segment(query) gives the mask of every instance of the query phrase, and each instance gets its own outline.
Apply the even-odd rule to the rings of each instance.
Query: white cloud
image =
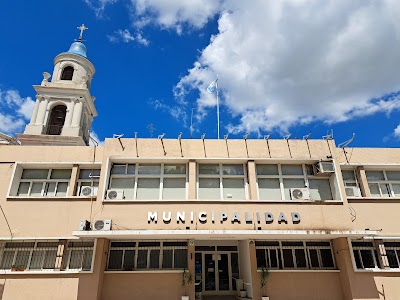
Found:
[[[183,122],[183,125],[186,126],[187,118],[188,118],[186,112],[184,108],[179,106],[171,106],[167,104],[160,100],[155,100],[150,102],[151,105],[153,105],[154,109],[159,109],[168,113],[174,118],[178,121]]]
[[[400,123],[394,130],[394,136],[398,138],[400,138]]]
[[[127,43],[135,41],[139,44],[146,46],[148,46],[150,42],[145,38],[142,35],[138,30],[134,35],[127,29],[121,30],[123,29],[118,29],[120,30],[115,31],[113,35],[107,35],[107,37],[110,42],[116,43],[120,42]]]
[[[104,13],[106,6],[114,4],[119,0],[84,0],[85,3],[94,11],[97,18],[102,18],[104,17]]]
[[[95,133],[97,132],[91,131],[90,134],[91,139],[89,139],[89,144],[90,146],[94,146],[96,144],[91,140],[94,139],[97,143],[96,146],[103,146],[104,144],[104,140],[100,140],[97,134]]]
[[[31,116],[35,103],[30,97],[22,98],[17,90],[0,90],[0,131],[1,131],[7,134],[13,134],[17,132],[17,131],[21,132],[26,124],[29,119],[30,121]]]
[[[197,0],[192,1],[132,0],[135,11],[136,25],[156,24],[162,28],[173,28],[179,33],[187,27],[202,28],[214,15],[219,14],[218,25],[219,32],[210,41],[186,76],[181,79],[174,90],[180,105],[186,102],[185,98],[190,91],[199,90],[198,108],[201,112],[216,105],[215,98],[205,92],[205,88],[218,74],[220,79],[221,97],[222,103],[229,112],[240,119],[239,124],[229,124],[230,131],[286,130],[291,126],[319,120],[329,123],[346,121],[352,118],[371,115],[380,111],[399,109],[399,102],[387,108],[391,100],[370,100],[382,96],[389,92],[400,90],[400,57],[397,50],[400,46],[400,24],[397,19],[400,14],[400,2],[392,0],[372,1],[357,0],[351,1],[284,0],[280,1],[255,0],[251,2],[230,0],[213,1]]]

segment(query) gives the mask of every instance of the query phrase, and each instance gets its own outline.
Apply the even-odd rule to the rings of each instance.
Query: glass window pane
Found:
[[[332,257],[332,253],[331,249],[321,249],[320,252],[321,253],[322,265],[325,268],[333,268],[334,266],[333,258]]]
[[[206,174],[204,175],[213,174],[218,174],[219,176],[219,165],[217,164],[200,164],[199,167],[199,174]]]
[[[391,250],[387,249],[386,252],[390,268],[399,268],[399,263],[398,263],[395,250]]]
[[[95,177],[98,176],[100,176],[100,169],[81,169],[79,173],[79,179],[86,179],[90,180],[95,179],[93,180],[97,180],[99,179]]]
[[[276,165],[261,165],[261,164],[256,166],[257,171],[257,175],[279,175],[278,170],[278,166]]]
[[[49,197],[53,197],[55,196],[56,186],[56,182],[48,182],[50,183],[46,183],[45,194],[45,195]]]
[[[374,268],[375,266],[375,265],[372,252],[371,250],[359,250],[361,255],[362,260],[364,268]]]
[[[71,177],[71,169],[53,169],[51,173],[51,179],[70,179]]]
[[[370,183],[368,184],[370,191],[370,193],[372,197],[381,197],[379,189],[379,185],[376,183]]]
[[[393,191],[395,195],[395,197],[400,197],[400,184],[392,184]]]
[[[90,271],[91,269],[92,258],[93,252],[92,250],[85,250],[82,264],[82,270],[85,271]]]
[[[136,168],[135,164],[128,164],[127,170],[127,174],[129,174],[134,175],[135,173],[135,166]]]
[[[124,195],[126,199],[134,199],[134,178],[112,178],[111,181],[110,185],[110,189],[123,189],[124,191]]]
[[[112,166],[111,173],[112,174],[126,174],[126,165],[124,164],[115,164]]]
[[[356,265],[358,269],[362,269],[362,267],[361,260],[359,255],[358,250],[353,250],[353,252],[355,260]]]
[[[21,179],[47,179],[49,169],[24,169],[23,172]]]
[[[108,269],[110,270],[114,270],[121,269],[122,264],[123,250],[111,250],[109,253],[110,257],[109,258]]]
[[[17,191],[17,196],[28,196],[29,189],[30,183],[28,182],[21,182],[19,186],[18,193]]]
[[[259,199],[262,200],[281,200],[282,198],[280,187],[279,179],[258,179],[259,195]]]
[[[275,249],[271,249],[269,250],[270,266],[268,267],[274,268],[278,268],[278,263],[277,256],[278,252],[276,251],[279,251]]]
[[[330,187],[329,180],[329,179],[317,179],[315,180],[309,180],[310,198],[313,200],[331,200],[333,199]]]
[[[386,171],[386,175],[388,180],[393,181],[399,181],[400,179],[400,171]]]
[[[150,268],[157,269],[159,268],[159,262],[160,250],[158,249],[153,249],[155,250],[150,250]]]
[[[140,164],[138,168],[138,174],[158,175],[161,174],[161,166],[160,164],[148,165],[144,165]]]
[[[164,165],[164,174],[186,174],[186,165],[182,164],[183,165]]]
[[[267,267],[266,258],[265,249],[256,249],[256,253],[257,267],[259,269],[264,267],[265,268]]]
[[[84,250],[71,250],[71,256],[69,265],[69,269],[81,269],[82,265],[83,253]]]
[[[383,197],[389,197],[391,196],[389,190],[390,192],[389,184],[379,184],[380,188],[381,188],[382,196]]]
[[[133,270],[134,268],[134,264],[135,250],[125,250],[124,260],[123,267],[124,270]]]
[[[41,269],[42,267],[44,257],[45,253],[45,251],[33,251],[30,264],[29,269],[34,270]],[[54,265],[53,266],[54,268]]]
[[[42,194],[43,182],[34,182],[36,183],[32,183],[31,191],[30,196],[42,196]]]
[[[295,254],[296,264],[297,268],[306,268],[306,260],[305,253],[304,249],[295,249]]]
[[[245,193],[244,180],[242,179],[235,179],[229,178],[231,179],[224,178],[223,181],[223,199],[228,199],[228,200],[232,199],[237,200],[245,200],[246,198]]]
[[[17,251],[17,254],[14,265],[27,267],[28,262],[30,254],[30,251]]]
[[[282,174],[283,175],[297,175],[302,176],[303,174],[303,172],[302,165],[287,165],[283,164],[282,166],[281,164]]]
[[[342,173],[343,180],[349,180],[354,181],[355,179],[355,175],[353,170],[343,170]]]
[[[175,249],[174,252],[174,268],[187,268],[187,249]]]
[[[163,199],[185,199],[186,197],[186,179],[184,178],[164,178],[163,185]]]
[[[219,199],[221,198],[220,193],[220,180],[217,178],[200,178],[199,181],[199,193],[198,198],[201,199]]]
[[[11,269],[13,262],[15,251],[12,250],[10,251],[5,250],[3,254],[1,259],[0,268],[3,269]]]
[[[244,175],[244,169],[242,164],[233,164],[231,165],[222,165],[222,171],[223,175]]]
[[[138,179],[137,188],[137,199],[150,199],[154,200],[155,199],[159,199],[159,195],[160,179],[158,178],[140,178]]]
[[[148,250],[146,249],[141,249],[139,250],[138,250],[137,267],[138,269],[143,268],[147,268],[147,254]]]
[[[383,171],[366,171],[366,174],[367,180],[375,181],[380,180],[385,180],[384,178]]]
[[[284,188],[285,200],[291,200],[290,189],[293,188],[303,188],[305,187],[305,183],[303,179],[283,179]]]
[[[317,249],[309,249],[309,255],[310,261],[309,261],[311,269],[312,268],[319,268],[319,265]]]
[[[163,251],[162,264],[162,268],[168,268],[166,269],[172,268],[172,264],[173,250],[171,249],[164,249]]]
[[[282,251],[283,255],[284,267],[287,268],[293,268],[294,266],[292,251],[292,249],[283,249]]]
[[[57,190],[56,195],[58,197],[65,197],[67,195],[68,183],[66,182],[59,182],[57,186]]]
[[[53,269],[55,268],[55,264],[57,255],[57,251],[56,249],[54,250],[46,250],[45,253],[44,261],[43,265],[43,269]]]

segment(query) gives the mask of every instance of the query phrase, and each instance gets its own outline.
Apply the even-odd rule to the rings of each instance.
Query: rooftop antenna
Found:
[[[246,132],[246,133],[243,137],[244,140],[246,140],[249,134],[249,132]]]
[[[181,141],[182,133],[181,131],[180,134],[178,136],[179,143],[180,145],[181,157],[183,157],[182,145]]]
[[[286,140],[289,140],[292,134],[292,133],[287,134],[289,135],[284,136],[285,141]]]
[[[322,139],[328,140],[332,140],[333,138],[333,131],[332,128],[330,134],[328,129],[327,134],[328,135],[323,136]]]
[[[266,141],[268,149],[268,152],[271,159],[271,154],[270,150],[269,143],[268,141],[271,135],[272,134],[266,134],[268,135],[264,135],[264,140]]]
[[[338,148],[342,148],[343,149],[349,145],[347,144],[349,144],[353,141],[355,137],[355,133],[353,133],[351,138],[348,140],[344,142],[339,144],[338,147]]]
[[[267,142],[270,137],[270,134],[266,135],[264,135],[264,138]]]
[[[229,133],[228,133],[224,135],[224,139],[227,140],[229,135]]]
[[[182,136],[182,132],[180,132],[180,134],[178,136],[178,140],[181,140]]]
[[[163,148],[164,156],[166,155],[165,147],[164,146],[163,142],[163,138],[165,135],[165,133],[164,133],[160,135],[159,134],[158,139],[162,141],[161,142]]]
[[[229,133],[228,133],[224,135],[224,138],[226,146],[228,158],[230,157],[228,145],[227,139],[228,140]]]
[[[202,140],[204,141],[206,134],[205,132],[201,137]]]
[[[248,153],[247,138],[249,134],[249,132],[245,132],[247,133],[243,136],[244,142],[245,140],[245,145],[246,149],[247,157],[249,157]]]
[[[165,135],[165,133],[164,133],[160,135],[158,135],[158,139],[161,139],[162,140]]]
[[[192,140],[193,132],[193,111],[197,108],[192,108],[191,111],[191,118],[190,133],[190,137]]]
[[[139,157],[138,152],[137,138],[137,134],[139,133],[135,132],[134,133],[135,139],[136,149],[137,157]]]
[[[206,153],[205,142],[205,137],[206,133],[204,133],[201,137],[201,138],[203,142],[203,146],[205,157],[207,157]]]
[[[147,126],[147,130],[148,129],[150,133],[150,137],[152,138],[153,137],[153,133],[156,129],[152,123],[151,123]]]
[[[304,136],[303,135],[303,140],[306,140],[307,141],[311,135],[311,133],[308,134]]]
[[[122,143],[121,138],[122,136],[123,138],[124,134],[113,134],[113,138],[117,138],[118,139],[123,151],[124,151],[125,148]]]

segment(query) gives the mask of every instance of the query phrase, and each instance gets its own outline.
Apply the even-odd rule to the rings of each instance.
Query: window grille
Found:
[[[367,170],[366,175],[371,196],[374,197],[400,197],[400,171],[377,171]]]
[[[247,180],[245,172],[245,164],[198,164],[198,199],[217,200],[223,199],[228,200],[247,200]]]
[[[373,243],[374,242],[354,241],[352,243],[353,252],[356,265],[357,269],[364,269],[379,268],[380,265],[379,262],[378,252]]]
[[[315,176],[313,165],[301,164],[256,164],[257,178],[259,200],[292,200],[290,190],[294,188],[304,188],[308,187],[311,200],[332,200],[333,198],[331,189],[330,178]]]
[[[156,200],[161,199],[182,200],[187,198],[186,185],[187,185],[186,164],[168,164],[164,163],[160,164],[137,164],[115,164],[112,166],[109,185],[109,189],[120,189],[124,190],[125,199],[132,200]]]
[[[69,183],[71,176],[71,169],[24,169],[21,178],[18,189],[17,196],[38,197],[65,197],[68,191]]]
[[[70,241],[67,245],[66,249],[64,252],[63,261],[63,265],[62,270],[76,270],[89,271],[91,270],[92,260],[94,248],[94,241]]]
[[[256,248],[257,268],[278,269],[334,269],[335,267],[332,248],[330,241],[255,241]]]
[[[122,270],[126,271],[139,270],[179,269],[183,269],[187,268],[187,241],[121,241],[111,241],[108,262],[107,270]]]

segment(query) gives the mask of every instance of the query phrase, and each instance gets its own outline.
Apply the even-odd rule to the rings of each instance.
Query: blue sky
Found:
[[[281,138],[289,132],[298,139],[311,132],[311,138],[320,138],[332,129],[337,144],[350,138],[353,132],[357,135],[351,145],[365,147],[398,147],[400,139],[400,103],[397,99],[400,91],[400,21],[400,5],[394,1],[288,1],[272,1],[254,0],[250,7],[246,1],[224,0],[215,1],[197,0],[188,1],[142,0],[91,0],[57,1],[44,0],[38,5],[33,1],[1,1],[0,6],[0,54],[3,58],[0,62],[0,131],[11,135],[22,132],[29,119],[35,97],[33,85],[40,84],[44,70],[52,74],[54,56],[67,50],[79,33],[76,27],[83,23],[90,29],[83,34],[89,57],[97,69],[91,89],[99,115],[94,121],[92,129],[100,141],[119,133],[132,138],[137,131],[139,137],[155,137],[164,132],[166,138],[175,138],[183,131],[183,138],[189,138],[191,114],[193,109],[194,139],[205,133],[207,138],[217,138],[215,96],[206,92],[207,85],[218,76],[220,84],[221,108],[221,136],[229,132],[229,138],[242,138],[247,131],[250,138],[259,138],[267,134],[274,138]],[[149,124],[153,124],[154,132],[149,131]]]

